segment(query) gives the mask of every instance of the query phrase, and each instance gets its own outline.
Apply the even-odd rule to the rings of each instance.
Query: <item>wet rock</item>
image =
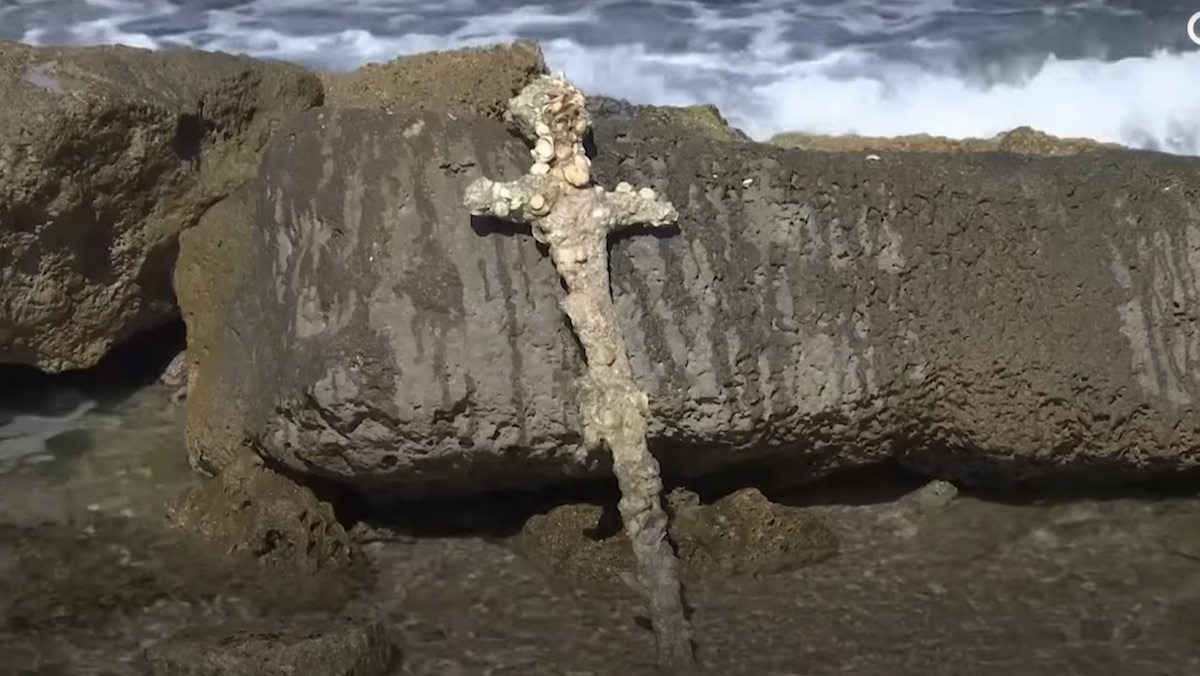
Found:
[[[148,648],[143,655],[151,676],[336,676],[374,676],[384,673],[394,661],[395,650],[389,640],[384,625],[376,620],[329,619],[286,622],[262,622],[185,630]]]
[[[958,489],[952,483],[942,480],[933,480],[902,499],[902,503],[918,512],[927,514],[939,511],[951,504],[958,495]]]
[[[361,553],[338,521],[330,504],[320,501],[310,490],[267,468],[256,455],[246,452],[238,456],[216,477],[202,482],[187,491],[169,511],[168,523],[172,529],[188,538],[192,546],[214,559],[214,564],[236,569],[250,569],[287,594],[320,596],[335,604],[344,599],[368,575]]]
[[[113,344],[178,317],[170,285],[178,233],[197,222],[206,209],[256,174],[259,151],[277,125],[297,112],[320,103],[323,89],[316,76],[297,66],[230,55],[180,49],[153,51],[121,47],[43,48],[8,42],[0,46],[0,231],[0,362],[26,363],[54,372],[93,366]]]
[[[501,120],[509,100],[536,77],[548,73],[540,47],[535,42],[518,41],[507,44],[424,53],[402,57],[384,64],[369,64],[351,73],[322,73],[330,106],[371,107],[389,109],[432,110],[476,114]]]
[[[188,375],[188,360],[186,351],[180,351],[168,364],[156,381],[172,392],[171,397],[173,401],[178,402],[183,400],[187,397]]]
[[[744,576],[757,576],[773,574],[824,561],[838,552],[838,538],[824,521],[805,510],[773,503],[755,488],[740,490],[705,506],[694,493],[678,489],[668,498],[674,517],[670,531],[679,555],[685,582],[703,584]],[[530,518],[516,541],[519,549],[535,566],[551,575],[603,593],[628,592],[622,577],[633,569],[632,553],[615,514],[591,504],[568,504]]]
[[[682,125],[637,112],[596,121],[593,172],[602,185],[648,185],[669,197],[680,211],[680,230],[667,237],[614,239],[612,287],[636,378],[649,395],[649,440],[672,481],[753,465],[800,485],[845,469],[886,463],[967,486],[1066,481],[1096,485],[1172,475],[1200,463],[1200,388],[1189,374],[1200,366],[1187,347],[1200,336],[1200,264],[1187,252],[1200,227],[1187,186],[1200,183],[1200,159],[1106,148],[1063,158],[983,153],[895,153],[873,162],[851,153],[820,153],[749,143],[714,143]],[[225,449],[247,437],[284,468],[339,483],[379,500],[476,495],[494,490],[532,488],[607,472],[605,455],[586,451],[580,438],[578,377],[583,361],[558,304],[562,292],[553,268],[531,237],[509,227],[510,237],[485,236],[500,225],[469,217],[461,205],[462,189],[478,175],[515,179],[529,164],[528,149],[499,122],[461,115],[338,108],[304,113],[272,141],[246,209],[240,282],[210,314],[215,346],[200,367],[192,397],[205,415],[189,415],[189,446],[198,466],[219,466]],[[1178,306],[1161,302],[1162,279],[1177,289]]]

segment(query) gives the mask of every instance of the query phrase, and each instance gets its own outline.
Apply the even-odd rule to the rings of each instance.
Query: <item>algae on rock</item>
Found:
[[[691,626],[685,614],[679,577],[679,562],[668,534],[668,516],[661,503],[663,489],[659,464],[649,450],[646,442],[648,406],[647,395],[637,387],[619,326],[610,288],[607,240],[609,233],[634,225],[667,226],[679,217],[673,205],[646,187],[637,192],[627,183],[618,184],[612,193],[592,184],[590,164],[582,143],[591,123],[582,93],[561,75],[539,77],[509,102],[506,119],[516,124],[524,137],[531,140],[534,163],[521,179],[503,184],[481,177],[466,188],[463,202],[472,214],[529,223],[536,240],[549,246],[550,256],[567,289],[561,303],[584,350],[588,369],[581,383],[584,445],[593,448],[605,445],[612,454],[614,470],[622,495],[618,508],[635,557],[637,587],[646,600],[657,643],[657,656],[660,669],[694,666]]]

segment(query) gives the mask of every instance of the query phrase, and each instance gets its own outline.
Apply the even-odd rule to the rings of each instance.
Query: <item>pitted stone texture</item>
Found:
[[[334,106],[381,108],[396,110],[439,110],[454,114],[471,113],[502,120],[509,100],[540,75],[548,73],[540,47],[533,41],[518,41],[510,43],[407,55],[387,63],[371,63],[351,73],[321,73],[329,97],[328,104]]]
[[[755,488],[739,490],[710,504],[701,504],[697,495],[677,488],[668,498],[673,517],[670,527],[671,539],[678,551],[683,579],[688,588],[726,582],[736,577],[778,574],[827,560],[839,552],[839,540],[829,523],[804,509],[773,503]],[[632,589],[621,577],[635,566],[629,541],[621,535],[619,516],[593,504],[567,504],[534,516],[526,523],[517,539],[518,550],[534,565],[548,575],[591,592],[607,595],[632,593]]]
[[[192,50],[149,51],[123,47],[37,48],[15,43],[0,43],[0,220],[0,362],[20,362],[53,372],[93,366],[113,344],[178,317],[170,281],[180,232],[196,222],[207,208],[255,176],[261,148],[279,123],[299,111],[320,104],[324,92],[316,76],[295,65]]]
[[[1197,461],[1200,340],[1200,260],[1191,253],[1200,243],[1200,160],[1149,153],[1101,150],[1073,157],[1025,158],[1001,154],[900,154],[873,161],[857,156],[704,141],[686,128],[635,112],[596,123],[595,176],[610,188],[620,180],[656,189],[680,210],[679,233],[616,240],[612,258],[613,292],[638,383],[650,396],[650,439],[668,474],[694,475],[753,461],[770,462],[776,478],[805,482],[835,470],[891,461],[968,485],[1038,478],[1113,481],[1193,467]],[[211,358],[213,383],[202,396],[241,402],[235,429],[281,464],[386,497],[466,494],[507,487],[527,488],[609,470],[605,460],[580,452],[575,380],[583,365],[556,302],[561,292],[552,265],[527,234],[487,237],[458,204],[464,187],[482,173],[501,181],[519,176],[529,164],[528,150],[497,122],[442,115],[343,110],[306,113],[270,145],[255,197],[244,282],[216,318],[221,346]],[[189,422],[194,439],[233,419],[201,416]]]

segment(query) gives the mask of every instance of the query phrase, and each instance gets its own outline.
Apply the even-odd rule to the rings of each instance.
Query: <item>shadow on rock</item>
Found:
[[[838,538],[823,519],[803,509],[772,503],[756,488],[744,488],[708,504],[702,504],[699,496],[685,489],[675,489],[667,499],[674,517],[670,531],[681,561],[684,581],[690,584],[706,584],[736,577],[776,574],[826,560],[839,552]],[[622,573],[633,569],[633,557],[614,510],[591,504],[566,504],[530,518],[516,540],[518,550],[536,566],[550,576],[603,595],[632,592],[623,582]]]
[[[313,492],[265,466],[260,457],[246,452],[235,459],[222,473],[189,489],[169,512],[168,525],[184,538],[184,547],[207,559],[213,568],[236,571],[262,582],[255,585],[256,596],[267,605],[337,607],[357,591],[370,585],[371,573],[364,557],[338,521],[331,504],[319,500]]]

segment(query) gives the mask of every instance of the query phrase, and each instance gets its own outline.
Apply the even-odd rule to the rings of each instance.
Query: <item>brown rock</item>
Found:
[[[321,77],[325,84],[330,105],[353,107],[409,108],[415,110],[442,110],[458,113],[472,113],[497,119],[502,119],[509,100],[537,76],[548,72],[540,47],[534,42],[519,41],[486,47],[424,53],[400,58],[385,64],[369,64],[350,74],[323,73]]]
[[[220,334],[228,328],[223,322],[220,314],[246,276],[252,227],[248,204],[249,191],[243,188],[208,210],[196,226],[184,232],[179,239],[179,251],[174,277],[177,300],[187,328],[187,392],[186,413],[189,421],[200,420],[203,424],[189,422],[187,429],[188,460],[193,469],[207,476],[214,475],[227,465],[242,450],[242,405],[241,384],[238,378],[222,379],[215,371],[202,376],[203,365],[211,359],[214,346]]]
[[[684,581],[703,584],[735,577],[773,574],[822,561],[838,553],[838,539],[825,522],[805,510],[772,503],[759,490],[751,488],[735,492],[709,505],[701,505],[694,494],[677,490],[669,497],[674,516],[670,531],[680,558]],[[568,504],[529,519],[518,538],[518,548],[537,567],[553,577],[563,579],[601,593],[629,592],[620,576],[633,570],[632,553],[615,514],[591,504]]]
[[[137,332],[163,324],[178,316],[170,283],[179,232],[196,223],[205,210],[255,175],[261,149],[279,122],[322,101],[322,87],[316,76],[297,66],[230,55],[189,50],[148,51],[123,47],[41,48],[0,41],[0,219],[0,362],[23,362],[52,372],[92,366],[114,344]]]
[[[255,569],[273,584],[305,586],[304,591],[321,595],[327,590],[339,597],[343,589],[335,589],[344,578],[353,578],[363,558],[335,516],[332,506],[319,500],[310,490],[265,467],[256,455],[246,452],[239,455],[215,478],[204,481],[186,492],[169,513],[168,524],[222,563],[243,572],[248,568]]]
[[[776,135],[768,142],[781,147],[834,152],[1010,152],[1016,154],[1051,156],[1073,155],[1084,152],[1122,147],[1116,144],[1104,143],[1084,138],[1058,138],[1026,126],[1007,131],[989,139],[954,139],[923,134],[894,137],[869,137],[853,135],[820,135],[801,132],[789,132]]]

